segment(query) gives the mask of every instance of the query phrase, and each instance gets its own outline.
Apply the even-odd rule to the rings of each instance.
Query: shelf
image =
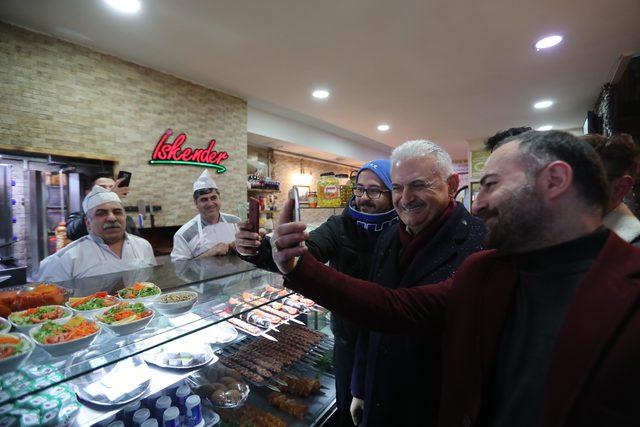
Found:
[[[329,207],[315,207],[301,206],[300,209],[310,210],[329,209],[343,209],[347,207],[347,206]]]
[[[249,191],[247,192],[264,193],[280,193],[280,190],[268,189],[252,188],[247,190]]]

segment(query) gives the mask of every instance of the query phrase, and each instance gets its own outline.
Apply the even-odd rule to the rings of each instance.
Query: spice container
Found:
[[[336,174],[336,177],[339,181],[339,186],[340,198],[341,206],[346,206],[348,203],[352,195],[352,189],[349,178],[349,175],[345,174]]]
[[[340,192],[340,183],[333,172],[325,172],[321,174],[317,186],[317,197],[318,207],[341,207]]]
[[[309,192],[308,195],[308,203],[309,207],[314,208],[316,208],[318,204],[317,203],[317,193],[315,192]]]

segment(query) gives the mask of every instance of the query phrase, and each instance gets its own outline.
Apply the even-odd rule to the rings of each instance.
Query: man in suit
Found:
[[[365,326],[382,331],[423,334],[429,331],[443,334],[443,381],[439,425],[444,426],[640,426],[640,407],[637,386],[640,381],[640,251],[602,226],[602,216],[609,196],[604,169],[593,149],[568,133],[556,131],[541,132],[531,131],[501,142],[487,162],[473,211],[485,219],[487,246],[495,249],[472,254],[459,268],[454,278],[436,285],[391,290],[345,276],[320,265],[299,246],[301,223],[282,224],[275,232],[277,243],[274,259],[282,272],[287,273],[288,286]],[[286,209],[281,219],[286,221]]]
[[[392,201],[400,220],[380,237],[373,255],[369,279],[387,288],[406,288],[426,283],[436,283],[451,277],[459,266],[469,255],[482,249],[484,230],[482,222],[470,214],[463,205],[452,200],[458,188],[458,175],[454,172],[451,157],[441,146],[426,140],[408,141],[394,149],[391,156]],[[354,424],[368,427],[383,426],[413,426],[418,416],[425,425],[436,426],[440,392],[441,336],[413,336],[385,333],[363,329],[359,334],[350,391],[354,397],[351,409]]]

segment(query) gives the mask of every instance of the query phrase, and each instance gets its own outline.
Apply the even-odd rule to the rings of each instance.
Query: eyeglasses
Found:
[[[372,199],[379,199],[383,192],[388,194],[389,190],[382,190],[373,188],[369,189],[367,189],[359,187],[356,187],[352,189],[352,193],[357,197],[361,197],[366,193],[369,198]]]

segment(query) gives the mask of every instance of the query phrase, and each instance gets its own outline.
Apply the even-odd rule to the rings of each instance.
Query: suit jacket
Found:
[[[326,269],[307,254],[287,277],[291,288],[301,292],[330,309],[343,314],[369,328],[383,331],[410,334],[437,333],[443,329],[443,379],[439,426],[462,426],[483,425],[481,408],[487,400],[492,370],[503,326],[517,283],[517,274],[508,257],[495,251],[483,251],[470,256],[461,266],[453,279],[436,285],[391,290]],[[546,427],[636,426],[640,425],[640,288],[640,250],[623,241],[614,233],[610,233],[605,245],[579,285],[569,305],[551,356],[543,394],[540,425]]]
[[[362,330],[359,338],[352,382],[352,394],[364,399],[363,426],[411,426],[417,416],[427,424],[435,426],[440,398],[441,346],[441,336],[410,336]],[[478,219],[473,217],[460,203],[427,243],[417,253],[404,273],[400,275],[398,261],[402,247],[398,234],[399,224],[392,226],[379,240],[374,254],[370,280],[388,288],[404,288],[426,283],[435,283],[448,279],[469,255],[482,249],[484,238],[484,224]]]

